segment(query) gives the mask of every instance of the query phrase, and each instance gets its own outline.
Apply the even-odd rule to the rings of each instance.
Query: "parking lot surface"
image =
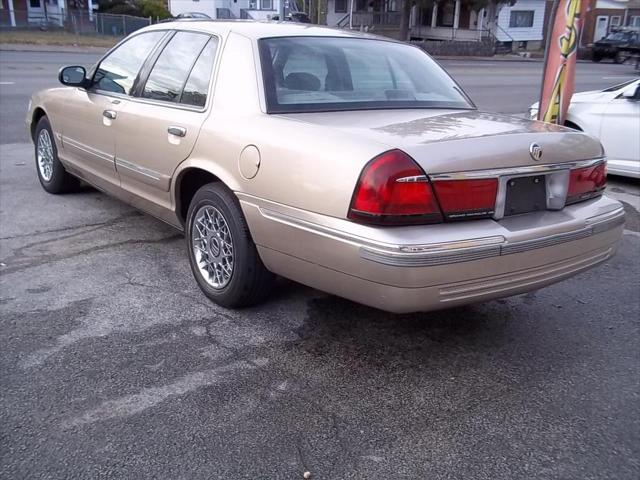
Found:
[[[398,316],[372,309],[281,279],[271,300],[258,307],[236,311],[221,309],[204,298],[191,276],[182,235],[166,225],[92,189],[61,196],[48,195],[37,183],[32,146],[27,141],[23,123],[27,90],[50,83],[58,62],[75,63],[73,53],[54,61],[44,54],[0,52],[1,81],[14,82],[24,74],[29,80],[0,87],[0,365],[0,478],[142,478],[298,479],[308,470],[318,479],[637,479],[640,473],[640,328],[640,183],[619,178],[609,179],[609,193],[624,202],[628,220],[618,254],[606,263],[559,284],[525,295],[441,312]],[[461,81],[480,105],[490,102],[499,78],[523,75],[521,63],[499,66],[505,71],[493,72],[481,62],[449,67],[464,70]],[[579,81],[603,87],[630,73],[625,65],[588,65],[579,71]],[[506,82],[503,97],[518,98],[517,87]],[[521,111],[536,98],[523,98],[517,106]],[[500,109],[517,111],[505,103]]]

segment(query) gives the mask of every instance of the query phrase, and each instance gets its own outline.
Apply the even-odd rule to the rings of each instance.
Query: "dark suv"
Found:
[[[592,49],[592,58],[594,62],[598,62],[605,58],[611,58],[617,63],[623,63],[630,55],[629,49],[635,49],[640,48],[640,32],[638,29],[624,28],[612,32],[606,37],[594,43]]]

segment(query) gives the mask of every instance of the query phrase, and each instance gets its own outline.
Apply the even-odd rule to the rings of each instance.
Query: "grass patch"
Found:
[[[18,30],[0,31],[0,43],[13,44],[23,44],[65,46],[85,46],[109,48],[116,44],[122,37],[118,37],[95,35],[76,35],[68,32],[60,31]]]

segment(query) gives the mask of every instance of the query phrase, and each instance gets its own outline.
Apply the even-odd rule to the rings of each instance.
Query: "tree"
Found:
[[[99,5],[99,11],[103,13],[128,15],[146,17],[158,18],[162,19],[171,17],[170,13],[167,9],[163,0],[100,0]]]

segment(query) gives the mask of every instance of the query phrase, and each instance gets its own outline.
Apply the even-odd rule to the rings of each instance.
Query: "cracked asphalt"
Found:
[[[624,202],[628,217],[619,253],[604,264],[564,282],[526,295],[436,313],[393,316],[282,279],[266,305],[232,312],[209,303],[192,280],[182,236],[168,226],[94,190],[61,196],[45,194],[36,178],[32,147],[10,129],[23,120],[18,101],[38,82],[32,80],[0,91],[0,236],[0,478],[229,479],[300,479],[307,470],[317,479],[637,479],[640,474],[640,183],[611,177],[608,193]],[[24,54],[19,63],[1,52],[2,81],[12,80],[7,65],[28,73],[47,55]],[[40,75],[43,84],[59,62],[74,63],[72,53],[52,59]],[[479,66],[478,76],[493,74]]]

